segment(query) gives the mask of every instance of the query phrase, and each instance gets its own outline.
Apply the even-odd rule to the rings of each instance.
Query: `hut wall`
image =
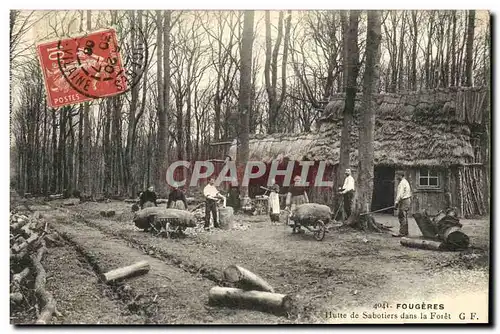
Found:
[[[435,215],[446,207],[445,194],[449,188],[448,176],[449,172],[448,169],[442,168],[412,168],[405,170],[406,177],[411,186],[412,196],[411,213],[426,209],[429,214]],[[439,183],[439,187],[433,189],[425,188],[419,184],[419,175],[425,170],[430,170],[438,173]]]

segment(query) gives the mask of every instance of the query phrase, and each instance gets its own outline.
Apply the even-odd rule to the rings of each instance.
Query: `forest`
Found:
[[[237,138],[245,145],[252,134],[294,133],[315,131],[315,123],[332,94],[344,92],[352,98],[359,92],[390,93],[457,86],[490,86],[490,33],[489,13],[480,11],[377,11],[370,31],[370,12],[360,11],[147,11],[10,11],[10,72],[11,186],[20,192],[41,195],[77,192],[129,197],[153,183],[161,194],[167,190],[163,172],[168,164],[177,160],[193,161],[222,158],[212,143],[231,142]],[[35,47],[40,41],[51,40],[114,26],[121,41],[133,47],[140,43],[147,49],[147,64],[137,84],[124,94],[54,109],[47,106],[44,81]],[[240,160],[245,161],[244,148]]]

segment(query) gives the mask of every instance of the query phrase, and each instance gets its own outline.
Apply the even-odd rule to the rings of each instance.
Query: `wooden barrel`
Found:
[[[233,226],[233,214],[234,212],[232,207],[225,207],[223,208],[219,208],[219,220],[219,224],[222,229],[228,230],[232,228]]]

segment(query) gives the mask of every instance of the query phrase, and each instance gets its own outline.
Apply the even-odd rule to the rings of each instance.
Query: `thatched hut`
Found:
[[[489,136],[488,130],[490,105],[488,90],[479,88],[450,88],[395,94],[381,94],[376,96],[375,157],[373,211],[394,204],[395,188],[394,176],[396,170],[404,170],[414,193],[413,210],[427,209],[431,212],[436,212],[445,207],[445,193],[452,193],[452,203],[465,216],[487,214],[489,190],[487,163]],[[292,134],[256,135],[250,139],[250,160],[258,160],[269,164],[276,159],[283,162],[288,160],[299,161],[307,160],[316,162],[325,161],[329,167],[324,179],[333,181],[340,155],[340,142],[344,96],[340,94],[332,97],[321,118],[319,131],[312,133]],[[352,146],[349,163],[355,171],[357,166],[358,118],[361,102],[358,94],[355,108],[353,130],[351,134]],[[334,190],[311,187],[309,196],[319,203],[333,204]],[[236,152],[236,142],[232,143],[228,153],[233,157]],[[315,168],[310,171],[310,180],[315,180]],[[260,179],[253,182],[258,185]]]

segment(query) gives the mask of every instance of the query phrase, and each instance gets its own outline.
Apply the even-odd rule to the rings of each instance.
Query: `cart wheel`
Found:
[[[321,220],[320,220],[316,222],[316,228],[314,232],[314,237],[317,241],[321,241],[324,239],[326,230],[324,222]]]

